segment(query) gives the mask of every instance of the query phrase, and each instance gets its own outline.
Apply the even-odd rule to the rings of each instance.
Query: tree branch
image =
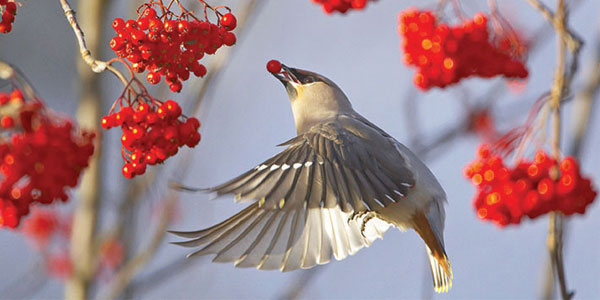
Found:
[[[106,70],[108,70],[118,77],[121,82],[125,85],[127,85],[128,81],[125,76],[108,62],[95,59],[91,54],[91,52],[88,48],[84,36],[84,34],[80,27],[76,17],[76,13],[71,7],[67,0],[59,0],[60,3],[68,22],[72,29],[76,37],[78,43],[81,56],[83,60],[86,64],[90,66],[91,70],[96,73],[100,73]]]
[[[579,48],[581,44],[578,39],[575,43],[572,33],[568,32],[566,21],[565,0],[557,0],[556,14],[552,14],[542,3],[536,0],[527,0],[553,24],[557,37],[557,64],[555,69],[554,80],[548,100],[553,115],[552,122],[552,150],[554,158],[558,161],[560,160],[560,107],[561,101],[564,95],[568,90],[577,67],[577,59]],[[550,256],[552,261],[553,271],[558,280],[562,299],[571,299],[574,293],[568,290],[564,268],[564,264],[562,255],[563,251],[563,215],[557,211],[549,213],[549,226],[547,242]],[[572,72],[568,73],[568,78],[565,78],[566,74],[566,49],[568,45],[574,55],[571,67]],[[550,176],[556,181],[559,177],[559,170],[557,165],[551,171]]]
[[[543,3],[539,0],[526,0],[530,5],[541,13],[546,20],[554,27],[557,32],[560,30],[565,32],[564,36],[559,37],[564,40],[569,48],[573,52],[577,52],[582,44],[582,40],[574,33],[565,28],[565,23],[561,23],[558,18],[556,18],[554,13]],[[562,13],[564,13],[564,7],[563,5]]]
[[[126,263],[112,278],[106,289],[107,294],[99,298],[103,299],[116,299],[120,294],[129,284],[135,275],[146,265],[154,255],[162,243],[166,233],[166,230],[172,217],[176,204],[179,198],[178,194],[170,193],[165,203],[159,223],[149,244],[143,248],[143,250],[137,254]]]
[[[98,262],[98,252],[95,246],[97,242],[97,225],[99,217],[100,197],[100,190],[102,177],[100,162],[101,145],[100,139],[96,139],[94,154],[90,160],[90,164],[83,174],[81,181],[78,200],[76,204],[71,235],[70,254],[73,267],[73,274],[68,280],[65,287],[65,299],[90,299],[90,291],[95,279]],[[99,131],[99,121],[101,114],[101,90],[97,76],[89,70],[88,66],[95,72],[100,72],[108,68],[107,64],[93,59],[90,53],[99,51],[102,43],[102,20],[104,15],[106,0],[87,0],[79,2],[79,7],[84,14],[82,26],[91,34],[88,39],[89,50],[74,13],[66,0],[58,0],[78,40],[83,61],[77,59],[77,69],[79,77],[79,88],[80,100],[77,114],[80,127]]]

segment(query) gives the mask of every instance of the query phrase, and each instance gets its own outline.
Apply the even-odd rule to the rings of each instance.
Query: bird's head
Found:
[[[282,82],[287,91],[292,108],[298,133],[301,133],[318,123],[322,122],[339,114],[353,112],[352,106],[347,97],[339,87],[331,80],[319,74],[310,71],[288,67],[282,64],[281,72],[276,73],[272,73],[276,78]]]

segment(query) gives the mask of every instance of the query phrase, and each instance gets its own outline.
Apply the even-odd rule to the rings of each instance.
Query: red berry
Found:
[[[4,105],[8,103],[10,98],[9,97],[6,93],[4,93],[0,92],[0,105]]]
[[[114,115],[110,114],[112,115],[108,115],[101,118],[101,127],[104,129],[109,129],[114,126],[114,121],[115,123],[114,116]]]
[[[366,6],[367,0],[352,0],[351,4],[352,8],[357,9],[362,9]]]
[[[182,20],[178,22],[177,27],[177,31],[182,34],[186,34],[188,33],[190,29],[190,25],[188,21],[186,20]]]
[[[5,129],[9,129],[14,127],[14,121],[12,117],[10,116],[3,116],[0,120],[1,127]]]
[[[164,104],[164,106],[166,109],[170,117],[175,118],[179,117],[180,116],[182,112],[181,108],[178,103],[172,100],[167,100]]]
[[[144,66],[143,62],[138,62],[136,63],[132,63],[132,68],[135,73],[143,73],[145,70],[145,64]]]
[[[6,12],[8,12],[13,15],[16,15],[17,10],[17,6],[15,2],[8,2],[7,4],[6,2],[5,8]]]
[[[158,19],[150,19],[148,27],[150,32],[153,33],[159,33],[164,29],[164,25],[162,21]]]
[[[194,64],[192,68],[192,72],[193,72],[195,76],[200,77],[202,77],[206,75],[207,71],[206,67],[204,65],[200,64]]]
[[[121,38],[117,36],[117,37],[112,38],[110,42],[109,41],[109,46],[110,46],[112,50],[117,51],[122,49],[126,46],[126,42]]]
[[[182,85],[180,81],[175,81],[169,85],[169,89],[173,92],[177,92],[177,93],[181,91],[182,87]]]
[[[127,163],[123,166],[122,170],[123,176],[129,179],[133,178],[135,175],[135,171],[134,167],[131,163]]]
[[[0,23],[0,32],[3,33],[7,33],[11,31],[12,29],[12,25],[10,24]]]
[[[196,132],[194,132],[190,138],[186,141],[186,145],[191,148],[195,147],[200,141],[201,139],[201,137],[200,133]]]
[[[158,16],[157,15],[156,11],[152,8],[148,7],[143,12],[143,16],[146,18],[150,19],[154,19]]]
[[[220,20],[220,23],[226,30],[231,31],[236,28],[237,24],[237,20],[235,16],[233,14],[229,13],[223,15]]]
[[[225,32],[223,36],[223,43],[228,46],[233,46],[236,42],[236,37],[234,33],[230,32]]]
[[[164,136],[166,140],[172,143],[176,143],[179,136],[178,130],[175,127],[171,126],[170,126],[165,129],[165,131]]]
[[[198,129],[201,125],[198,119],[194,117],[191,117],[187,119],[186,123],[188,123],[192,125],[194,129],[194,130],[198,130]]]
[[[136,30],[138,29],[138,25],[136,21],[134,20],[129,20],[125,22],[125,29],[130,31],[132,30]]]
[[[157,159],[156,155],[151,152],[148,152],[145,157],[145,162],[146,160],[147,164],[153,165],[156,164],[157,160]]]
[[[127,106],[126,107],[122,107],[120,111],[115,115],[115,122],[117,126],[119,126],[125,123],[130,121],[133,115],[133,110],[131,107]]]
[[[6,23],[8,24],[13,23],[15,19],[15,15],[12,14],[7,11],[3,14],[2,15],[1,21],[2,23]]]
[[[174,20],[166,20],[168,21],[164,22],[164,30],[168,33],[170,33],[175,32],[178,26],[176,21]]]
[[[146,117],[146,122],[149,124],[154,124],[158,122],[159,121],[159,117],[157,113],[153,112],[149,113],[148,114]]]
[[[134,170],[135,175],[141,175],[145,173],[146,169],[146,163],[140,163],[132,162],[132,166]]]
[[[270,60],[267,64],[267,70],[271,73],[279,73],[281,70],[281,63],[277,60]]]
[[[149,72],[147,75],[147,81],[152,84],[154,85],[159,83],[161,78],[159,73],[153,72]]]

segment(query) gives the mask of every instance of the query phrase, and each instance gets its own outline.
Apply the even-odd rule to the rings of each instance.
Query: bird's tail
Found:
[[[434,289],[437,293],[448,292],[452,285],[452,281],[453,275],[449,260],[445,252],[443,245],[432,229],[426,217],[423,213],[417,213],[413,218],[414,228],[415,230],[425,242],[432,273]]]
[[[445,254],[441,257],[435,255],[429,247],[426,247],[430,264],[433,279],[434,289],[438,293],[443,293],[448,292],[452,285],[452,280],[453,276],[452,271],[449,260]]]

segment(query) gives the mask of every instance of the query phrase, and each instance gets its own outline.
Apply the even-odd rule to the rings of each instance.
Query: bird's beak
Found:
[[[294,72],[295,70],[292,68],[287,67],[286,65],[282,64],[282,68],[281,72],[277,73],[271,73],[286,86],[290,83],[293,87],[294,86],[301,84],[296,75]]]

